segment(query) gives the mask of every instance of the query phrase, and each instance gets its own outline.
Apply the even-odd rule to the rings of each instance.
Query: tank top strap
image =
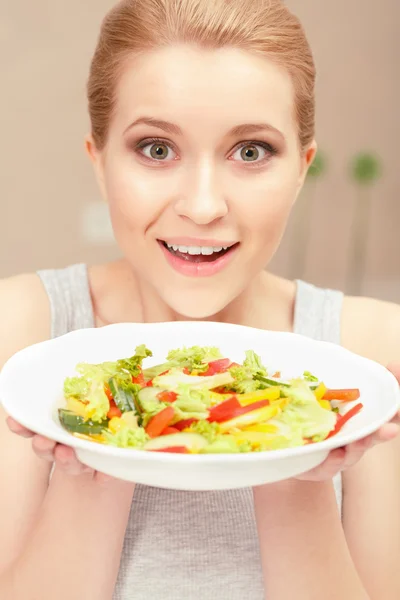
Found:
[[[76,264],[63,269],[53,270],[42,270],[37,273],[45,289],[49,299],[51,312],[51,334],[52,338],[58,337],[78,329],[94,327],[94,318],[92,301],[90,291],[87,266],[84,264]]]
[[[344,294],[341,292],[329,289],[321,289],[302,281],[297,281],[297,293],[295,310],[294,329],[295,333],[310,337],[317,340],[329,342],[337,344],[341,344],[341,322]]]

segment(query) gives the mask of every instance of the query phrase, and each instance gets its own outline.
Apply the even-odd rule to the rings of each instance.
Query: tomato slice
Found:
[[[122,416],[122,412],[114,403],[114,406],[111,406],[110,409],[107,414],[107,418],[110,419],[115,418],[113,417],[118,417],[118,418]]]
[[[169,426],[165,428],[160,435],[162,436],[167,435],[175,434],[181,432],[175,427]]]
[[[181,431],[189,427],[195,422],[198,420],[191,418],[193,419],[188,419],[179,421],[179,422],[174,424],[174,428],[175,428],[179,431]]]
[[[141,368],[139,366],[140,370],[139,375],[135,377],[133,375],[132,380],[132,382],[141,386],[141,387],[145,387],[146,385],[146,384],[143,373]]]
[[[165,390],[156,395],[158,396],[157,397],[160,401],[170,403],[174,402],[177,400],[178,396],[179,395],[174,392]]]
[[[149,380],[146,384],[146,387],[153,387],[153,380]]]
[[[152,438],[159,436],[164,429],[170,425],[174,418],[175,414],[173,407],[166,407],[166,408],[153,417],[148,424],[146,428],[146,433]]]
[[[191,373],[191,372],[186,366],[183,370],[183,373],[187,375],[190,375]]]
[[[155,450],[152,450],[152,452],[175,453],[182,454],[187,454],[190,452],[189,451],[186,447],[182,446],[175,446],[177,447],[172,447]]]
[[[230,359],[228,359],[224,358],[209,362],[207,371],[199,374],[202,376],[210,376],[214,375],[218,373],[226,372],[231,365],[232,364]]]
[[[352,402],[360,398],[360,389],[328,389],[325,393],[322,399],[325,400],[331,401],[335,400],[345,402]]]
[[[326,439],[330,438],[337,434],[344,426],[347,422],[357,414],[363,409],[363,405],[364,404],[360,403],[356,405],[345,414],[343,415],[338,415],[337,421],[335,426]]]

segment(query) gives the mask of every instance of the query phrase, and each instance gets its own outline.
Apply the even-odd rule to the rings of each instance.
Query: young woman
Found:
[[[115,7],[104,22],[91,69],[88,91],[92,129],[86,143],[103,196],[108,201],[116,239],[124,257],[118,262],[90,267],[78,266],[12,278],[0,284],[0,363],[27,345],[79,328],[131,321],[150,322],[183,319],[211,319],[273,330],[292,331],[337,343],[386,365],[400,360],[400,307],[367,299],[345,298],[339,293],[280,279],[263,270],[275,253],[315,152],[314,129],[314,62],[299,21],[277,0],[126,0]],[[148,488],[102,477],[78,463],[72,450],[32,434],[4,416],[1,421],[0,597],[6,600],[210,600],[264,600],[392,600],[400,598],[400,453],[396,423],[389,424],[367,439],[331,453],[325,464],[300,478],[251,490],[208,493],[187,493]]]

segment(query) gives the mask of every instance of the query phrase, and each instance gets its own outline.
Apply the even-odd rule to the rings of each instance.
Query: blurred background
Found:
[[[272,270],[284,276],[305,279],[315,284],[400,302],[400,238],[396,224],[400,222],[400,177],[399,158],[400,120],[398,111],[400,86],[398,74],[400,2],[396,0],[369,2],[362,0],[288,0],[287,4],[302,20],[313,48],[319,74],[317,93],[318,110],[317,129],[320,154],[291,220],[284,241],[272,265]],[[0,239],[0,276],[50,267],[61,267],[74,262],[94,263],[115,258],[119,253],[113,243],[105,205],[101,202],[84,149],[83,138],[88,129],[85,88],[89,65],[103,15],[115,2],[111,0],[0,0],[0,61],[1,83],[0,106],[0,214],[2,229]]]

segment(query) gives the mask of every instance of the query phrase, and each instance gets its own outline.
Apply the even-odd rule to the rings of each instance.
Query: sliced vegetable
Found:
[[[314,394],[317,399],[318,400],[322,400],[327,390],[326,386],[322,383],[318,385],[318,387],[314,390]]]
[[[58,413],[59,415],[60,422],[64,428],[71,432],[76,433],[87,435],[101,434],[108,425],[108,420],[103,421],[98,423],[90,420],[85,421],[83,417],[77,415],[70,411],[63,409],[59,409]]]
[[[128,381],[117,377],[109,379],[106,389],[106,394],[108,388],[111,394],[110,404],[113,400],[120,411],[123,412],[134,411],[138,412],[136,397],[136,388]]]
[[[360,389],[328,389],[324,395],[322,399],[332,401],[334,400],[344,402],[352,402],[360,398]]]
[[[201,375],[205,376],[210,376],[214,375],[218,373],[226,372],[230,367],[231,363],[230,359],[222,358],[224,359],[219,359],[208,363],[208,369]]]
[[[228,421],[220,423],[220,429],[222,433],[227,432],[236,428],[243,428],[256,423],[262,423],[276,416],[280,411],[279,404],[275,404],[247,412]]]
[[[163,452],[167,453],[184,454],[188,454],[190,453],[187,447],[183,446],[174,446],[176,447],[160,448],[162,449],[151,450],[154,452]]]
[[[359,403],[352,408],[343,415],[338,415],[337,421],[335,426],[333,430],[329,434],[326,439],[330,438],[337,434],[344,426],[347,422],[360,412],[363,408],[363,404]]]
[[[178,393],[171,391],[163,390],[157,394],[157,397],[161,402],[172,403],[176,401],[178,397]]]
[[[242,407],[235,395],[230,398],[222,403],[215,406],[210,409],[208,419],[211,422],[222,422],[231,419]]]
[[[160,435],[165,428],[171,424],[174,419],[175,415],[174,409],[171,407],[166,407],[166,408],[154,416],[150,421],[145,429],[147,434],[151,438],[155,438]]]
[[[117,406],[111,406],[110,409],[107,414],[107,418],[110,419],[114,418],[115,417],[121,417],[123,413],[122,412]]]
[[[266,400],[272,401],[277,400],[281,397],[280,388],[276,387],[271,389],[259,390],[255,392],[247,394],[238,394],[237,398],[241,406],[247,406],[259,401]]]
[[[196,422],[198,420],[191,418],[193,419],[190,419],[182,420],[174,424],[174,428],[178,429],[178,431],[182,431],[187,428],[189,428],[192,424]]]
[[[144,447],[145,450],[157,450],[174,447],[185,447],[192,451],[199,451],[206,447],[208,443],[206,439],[199,434],[193,433],[185,433],[181,432],[176,434],[155,438],[146,443]]]
[[[71,397],[67,399],[67,401],[66,406],[68,410],[72,412],[81,417],[86,418],[86,405],[82,402],[72,397]]]
[[[165,435],[170,435],[175,434],[180,432],[180,430],[175,427],[169,426],[162,431],[160,435],[164,436]]]

